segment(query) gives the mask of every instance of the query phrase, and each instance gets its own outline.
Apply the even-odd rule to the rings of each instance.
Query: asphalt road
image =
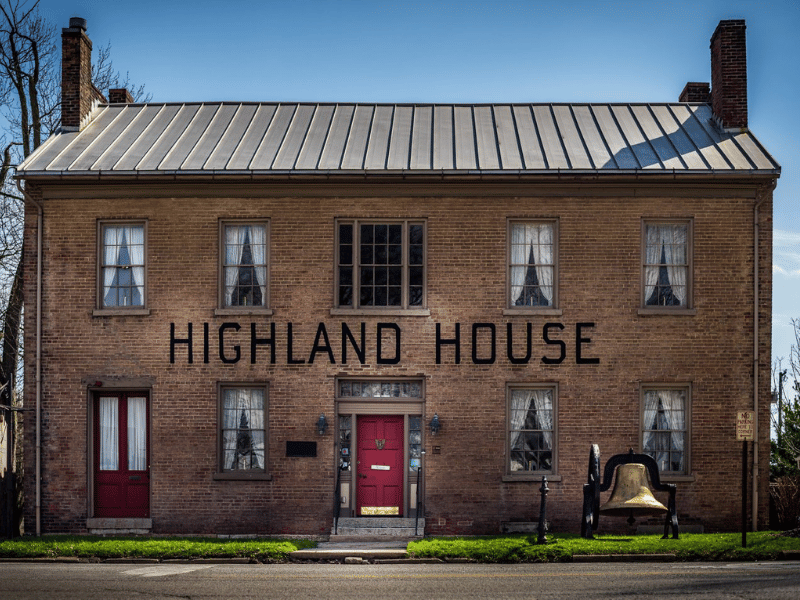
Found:
[[[778,600],[800,598],[800,562],[730,563],[615,563],[495,565],[465,564],[281,564],[277,565],[187,564],[45,564],[0,562],[0,598],[14,600],[53,598],[62,599],[203,599],[301,598],[374,600],[409,598],[417,600],[486,598],[497,599],[525,599],[690,598],[717,599],[744,598]]]

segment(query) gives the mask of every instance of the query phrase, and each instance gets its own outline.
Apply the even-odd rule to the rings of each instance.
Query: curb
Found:
[[[677,562],[677,557],[673,554],[599,554],[595,555],[573,555],[572,562],[584,563],[603,562]]]

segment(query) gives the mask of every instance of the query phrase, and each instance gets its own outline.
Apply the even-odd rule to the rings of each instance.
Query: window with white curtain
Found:
[[[508,475],[551,474],[556,472],[556,395],[557,389],[555,385],[523,385],[515,384],[508,387],[507,396],[507,466],[506,470]]]
[[[367,309],[382,308],[412,309],[425,307],[425,223],[421,221],[380,221],[338,220],[337,226],[336,276],[337,280],[336,306],[340,308]]]
[[[102,223],[99,230],[100,240],[99,306],[103,308],[141,308],[145,306],[145,223]]]
[[[141,396],[116,394],[100,397],[98,404],[98,419],[99,451],[98,462],[100,471],[115,471],[125,467],[124,453],[127,453],[127,471],[143,471],[148,469],[147,460],[147,397]],[[127,440],[127,449],[122,447],[123,455],[120,455],[120,439]],[[124,428],[127,423],[127,428],[120,432],[120,427]]]
[[[266,472],[268,459],[267,412],[268,395],[266,385],[250,386],[226,386],[220,386],[220,462],[219,469],[220,473],[262,474]]]
[[[657,387],[645,387],[642,391],[642,452],[653,457],[657,462],[660,472],[667,474],[683,475],[688,474],[689,438],[689,406],[690,392],[688,386],[662,386]]]
[[[265,308],[269,306],[268,287],[268,222],[231,222],[222,224],[221,233],[222,290],[221,307],[226,308]]]
[[[644,308],[664,308],[685,309],[691,306],[691,287],[690,268],[691,246],[691,223],[685,220],[678,222],[645,222],[643,229],[643,304]]]
[[[552,308],[557,306],[557,262],[556,221],[512,221],[509,225],[509,291],[508,308],[539,308],[548,307]]]

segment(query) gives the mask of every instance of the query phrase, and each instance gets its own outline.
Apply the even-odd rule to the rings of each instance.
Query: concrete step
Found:
[[[331,540],[349,538],[376,538],[397,537],[410,539],[424,535],[425,521],[422,517],[418,520],[411,518],[361,517],[359,518],[340,518],[331,531]]]

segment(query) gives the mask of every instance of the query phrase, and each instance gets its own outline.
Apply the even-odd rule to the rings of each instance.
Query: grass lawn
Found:
[[[781,535],[777,532],[747,532],[747,548],[741,548],[741,533],[711,534],[682,534],[678,540],[669,539],[663,540],[657,535],[628,536],[600,535],[593,540],[586,540],[576,535],[549,534],[547,544],[536,545],[536,535],[511,535],[486,537],[430,538],[409,542],[408,549],[409,557],[451,559],[467,559],[479,562],[540,562],[571,561],[574,555],[641,554],[674,554],[677,560],[772,560],[781,558],[783,552],[800,553],[800,538]],[[144,537],[47,536],[36,538],[29,537],[0,541],[0,558],[47,558],[74,557],[82,559],[138,558],[161,559],[189,559],[244,558],[259,562],[276,562],[285,560],[291,551],[317,546],[315,541],[297,539],[148,538]]]
[[[0,541],[0,558],[46,558],[67,557],[107,559],[114,558],[189,559],[234,558],[247,558],[260,562],[273,562],[285,560],[289,552],[316,546],[316,542],[299,539],[243,539],[195,538],[102,537],[92,536],[68,536],[56,535]]]
[[[747,548],[742,548],[741,533],[709,534],[681,534],[680,539],[663,539],[658,535],[625,536],[621,535],[598,535],[591,541],[577,535],[559,534],[548,535],[546,544],[536,545],[536,535],[450,538],[433,538],[412,542],[408,546],[409,555],[419,557],[465,558],[483,562],[540,562],[571,561],[574,555],[654,554],[673,554],[679,560],[772,560],[780,558],[783,551],[800,552],[800,538],[780,535],[780,532],[747,532]]]

